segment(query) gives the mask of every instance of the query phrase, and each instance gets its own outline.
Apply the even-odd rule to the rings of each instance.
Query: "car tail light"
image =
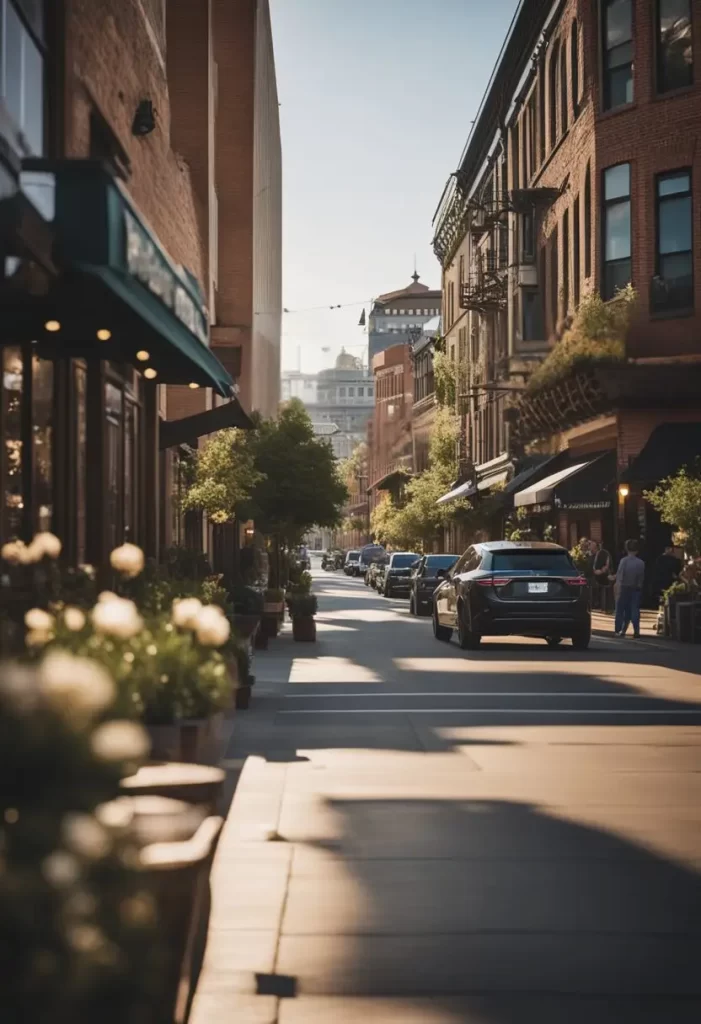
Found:
[[[570,586],[576,586],[580,587],[584,586],[588,586],[588,580],[582,576],[577,577],[567,577],[563,579],[565,583]]]
[[[504,587],[513,582],[513,578],[495,577],[494,578],[482,579],[476,581],[478,585],[485,587],[495,586],[496,587]]]

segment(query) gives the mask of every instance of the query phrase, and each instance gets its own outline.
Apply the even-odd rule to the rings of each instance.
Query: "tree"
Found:
[[[354,488],[354,484],[361,478],[367,475],[368,457],[368,445],[364,442],[360,442],[355,448],[349,458],[340,461],[338,465],[338,473],[349,491],[352,492]]]
[[[220,431],[213,435],[197,453],[194,465],[194,479],[183,500],[183,509],[202,509],[213,523],[221,524],[233,521],[240,506],[251,498],[254,489],[261,480],[261,475],[257,469],[248,431],[233,428]]]
[[[655,490],[644,492],[644,497],[660,514],[662,521],[676,528],[687,536],[684,545],[692,557],[701,557],[701,460],[690,470],[688,466],[680,469],[677,474],[661,481]]]
[[[277,419],[263,421],[251,440],[255,466],[260,476],[253,488],[250,499],[244,506],[247,518],[253,518],[261,532],[277,537],[286,546],[294,546],[313,526],[332,527],[339,525],[342,508],[347,499],[347,489],[339,475],[331,446],[328,442],[315,436],[310,418],[300,400],[294,399],[282,407]]]

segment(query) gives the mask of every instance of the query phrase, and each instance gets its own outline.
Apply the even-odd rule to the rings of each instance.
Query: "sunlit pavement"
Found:
[[[674,649],[659,641],[597,636],[589,652],[548,648],[541,642],[488,642],[475,654],[434,641],[429,620],[409,617],[407,602],[387,600],[341,574],[318,573],[314,583],[320,602],[318,644],[296,644],[285,634],[258,658],[252,710],[238,716],[227,765],[234,772],[244,765],[215,864],[209,948],[194,1010],[194,1024],[257,1022],[353,1024],[364,1021],[398,1024],[595,1024],[701,1021],[701,681],[698,648]]]

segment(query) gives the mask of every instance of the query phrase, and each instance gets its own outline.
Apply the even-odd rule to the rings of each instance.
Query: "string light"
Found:
[[[97,331],[97,336],[98,340],[103,341],[107,341],[111,339],[112,335],[110,330],[106,329],[101,329]]]
[[[136,359],[139,361],[144,362],[148,361],[150,357],[150,353],[145,350],[141,350],[136,353]]]
[[[61,330],[61,325],[59,321],[55,320],[50,320],[45,323],[44,327],[47,332],[53,333],[57,332]]]
[[[144,377],[150,380],[157,378],[157,371],[153,368],[149,367],[144,370]]]

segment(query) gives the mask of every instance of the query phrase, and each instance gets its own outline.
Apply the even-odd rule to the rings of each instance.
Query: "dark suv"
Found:
[[[459,556],[455,554],[430,554],[422,557],[414,570],[411,581],[410,604],[410,612],[414,615],[431,614],[433,593],[440,582],[439,572],[445,573],[451,569],[458,560]]]
[[[391,598],[400,595],[408,595],[410,590],[412,567],[420,558],[420,554],[408,552],[396,552],[391,554],[387,563],[381,592],[387,597]]]
[[[590,592],[588,582],[577,569],[566,549],[552,543],[499,541],[479,544],[470,547],[436,590],[433,597],[433,626],[436,639],[448,641],[456,629],[462,649],[477,649],[483,636],[518,635],[543,638],[554,648],[566,637],[572,638],[573,647],[584,650],[589,646],[591,630]]]

